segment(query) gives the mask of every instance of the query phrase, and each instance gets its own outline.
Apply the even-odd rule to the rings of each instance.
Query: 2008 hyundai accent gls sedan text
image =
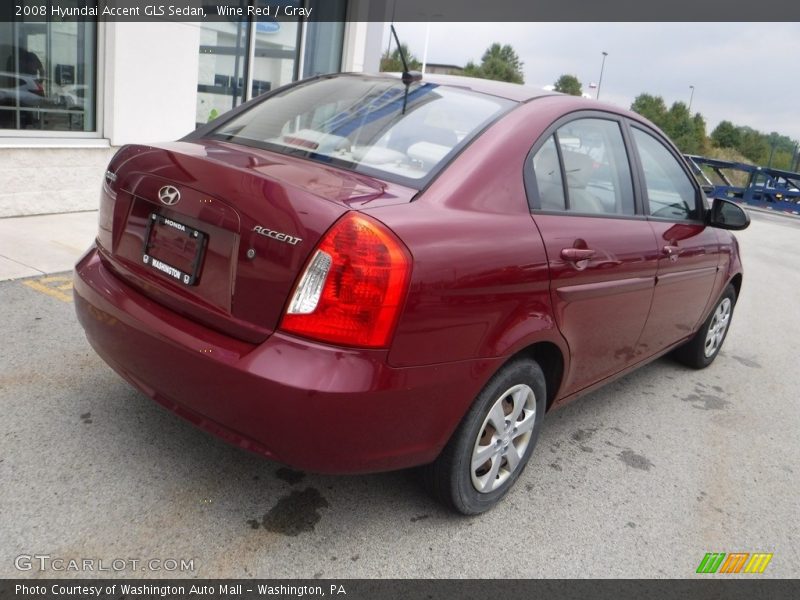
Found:
[[[723,343],[743,279],[737,241],[726,229],[743,229],[750,221],[738,205],[715,199],[712,209],[675,146],[641,116],[598,102],[504,83],[444,76],[416,79],[348,74],[317,77],[288,86],[237,108],[178,142],[154,146],[124,146],[111,161],[102,187],[97,242],[77,264],[74,287],[78,317],[97,353],[135,387],[193,423],[236,444],[292,466],[320,472],[359,473],[425,465],[425,478],[435,495],[462,513],[480,513],[495,504],[519,477],[534,448],[545,412],[669,351],[694,368],[710,365]]]

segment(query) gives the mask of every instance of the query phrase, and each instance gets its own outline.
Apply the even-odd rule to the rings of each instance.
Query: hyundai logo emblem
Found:
[[[159,200],[164,204],[169,206],[174,205],[180,200],[180,194],[179,190],[175,186],[168,185],[159,189],[158,194]]]

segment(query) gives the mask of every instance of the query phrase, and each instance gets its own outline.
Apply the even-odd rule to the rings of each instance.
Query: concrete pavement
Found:
[[[97,225],[97,211],[19,217],[0,218],[0,281],[36,276],[66,271],[72,269],[77,259],[89,246],[96,235]]]
[[[800,407],[800,381],[796,376],[796,340],[800,338],[800,314],[793,299],[800,286],[800,271],[790,251],[800,234],[800,220],[755,212],[751,228],[739,234],[745,270],[744,288],[722,354],[709,369],[694,372],[666,359],[659,360],[548,416],[530,464],[511,493],[495,510],[472,520],[451,515],[421,491],[412,472],[337,478],[296,472],[233,447],[190,426],[134,390],[101,361],[85,341],[66,291],[70,274],[0,283],[0,303],[4,308],[4,338],[0,358],[0,577],[90,577],[92,572],[18,571],[15,557],[39,554],[63,559],[192,560],[186,571],[155,571],[130,565],[106,576],[155,577],[293,576],[297,577],[692,577],[706,552],[767,552],[775,554],[762,577],[798,577],[800,561],[797,491],[800,487]]]

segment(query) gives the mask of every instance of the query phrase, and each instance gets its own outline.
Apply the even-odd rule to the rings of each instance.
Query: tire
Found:
[[[673,352],[674,357],[683,364],[695,369],[703,369],[710,365],[719,353],[729,330],[734,308],[736,301],[736,290],[730,283],[725,289],[711,313],[696,334],[685,344]]]
[[[489,510],[508,492],[525,468],[538,438],[546,406],[546,387],[544,375],[539,365],[531,359],[519,359],[509,363],[496,373],[479,394],[440,455],[433,463],[423,468],[423,475],[426,486],[439,501],[465,515],[475,515]],[[514,413],[520,416],[512,422]],[[485,457],[484,463],[477,463]]]

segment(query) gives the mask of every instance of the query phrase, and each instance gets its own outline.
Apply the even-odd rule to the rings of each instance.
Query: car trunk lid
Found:
[[[101,205],[99,243],[106,261],[116,274],[150,298],[199,323],[254,343],[264,340],[278,325],[287,299],[310,254],[328,228],[348,210],[389,203],[408,202],[416,191],[306,160],[220,142],[203,140],[199,143],[176,143],[156,147],[130,146],[120,151],[109,167]]]

